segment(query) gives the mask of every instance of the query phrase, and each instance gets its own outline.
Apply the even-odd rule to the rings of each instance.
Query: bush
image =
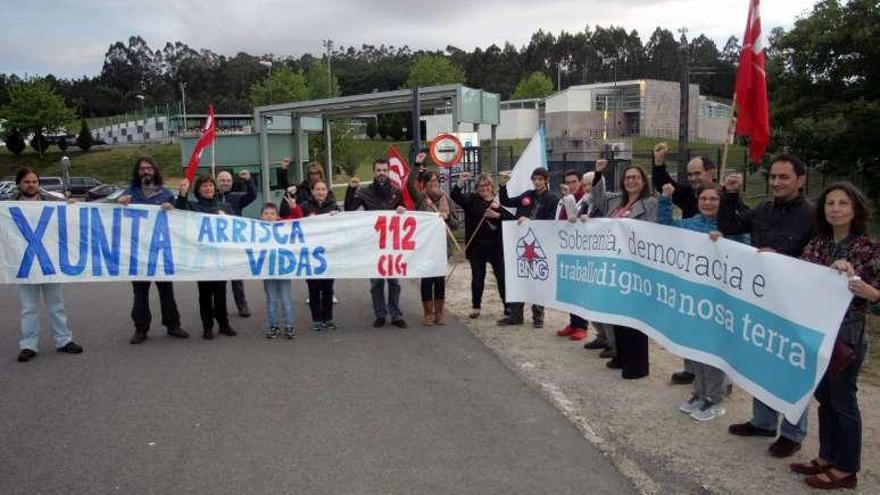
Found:
[[[87,123],[83,118],[81,125],[81,129],[79,134],[76,139],[76,145],[84,152],[88,151],[93,145],[94,141]]]
[[[46,151],[50,144],[46,137],[41,132],[37,132],[39,133],[35,133],[31,140],[31,147],[36,151],[41,154]]]
[[[65,135],[59,137],[56,144],[58,148],[62,151],[65,151],[68,147],[68,137]]]
[[[7,150],[15,155],[19,155],[23,152],[26,147],[26,144],[20,132],[16,129],[12,129],[12,130],[8,132],[4,139],[6,146]]]
[[[366,134],[369,139],[372,140],[378,135],[378,127],[377,129],[376,121],[371,119],[372,120],[368,120],[366,127]]]

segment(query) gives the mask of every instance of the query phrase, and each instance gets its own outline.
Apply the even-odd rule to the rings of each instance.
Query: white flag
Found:
[[[509,197],[515,197],[533,188],[531,178],[533,171],[539,167],[548,168],[546,150],[546,139],[544,127],[540,126],[533,136],[530,142],[524,150],[511,172],[511,177],[507,185],[507,192]]]

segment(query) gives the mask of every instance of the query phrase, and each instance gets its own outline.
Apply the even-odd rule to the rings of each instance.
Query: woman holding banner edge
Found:
[[[230,326],[227,312],[226,299],[226,280],[221,281],[198,281],[200,315],[203,323],[203,338],[209,340],[214,338],[213,326],[216,319],[219,327],[218,333],[229,336],[234,336],[238,333]],[[179,194],[175,201],[176,209],[188,210],[202,213],[227,215],[232,213],[231,207],[217,198],[217,187],[213,178],[207,175],[203,175],[196,179],[193,194],[196,201],[189,201],[187,197],[190,186],[189,180],[185,179],[181,182]]]
[[[658,201],[654,196],[646,174],[640,167],[631,165],[624,170],[619,185],[619,192],[598,194],[594,200],[597,207],[606,212],[608,218],[625,218],[656,222],[658,213]],[[614,342],[616,354],[606,365],[613,369],[621,369],[623,379],[640,379],[649,375],[648,337],[643,333],[633,328],[614,324],[612,333],[606,331]],[[597,176],[601,176],[602,172],[597,161]],[[601,159],[603,169],[607,161]],[[597,181],[602,177],[597,177],[593,179]]]
[[[844,181],[828,185],[818,199],[815,214],[815,235],[804,249],[801,259],[833,268],[849,278],[848,288],[854,295],[839,330],[828,368],[814,393],[819,405],[819,455],[808,463],[796,463],[789,465],[792,471],[809,476],[804,481],[811,487],[822,489],[855,488],[860,467],[862,425],[857,399],[857,379],[867,351],[866,312],[870,306],[880,301],[880,244],[868,237],[867,230],[871,215],[871,203],[865,195],[849,182]]]

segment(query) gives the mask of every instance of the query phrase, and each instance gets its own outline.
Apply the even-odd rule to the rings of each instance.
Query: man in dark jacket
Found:
[[[687,183],[680,184],[671,178],[666,169],[665,160],[668,150],[666,143],[658,143],[653,150],[652,182],[657,192],[662,193],[664,184],[672,184],[675,188],[672,198],[672,202],[681,209],[683,219],[690,218],[698,214],[698,198],[697,191],[714,183],[715,164],[707,155],[700,155],[689,161],[686,167]],[[691,384],[695,377],[692,362],[686,359],[683,371],[672,373],[671,380],[673,384]]]
[[[798,258],[810,239],[813,219],[813,205],[802,196],[801,191],[804,185],[806,170],[802,162],[790,155],[781,155],[772,161],[768,179],[774,200],[765,202],[752,209],[747,208],[740,202],[739,195],[743,179],[741,175],[735,174],[727,177],[718,215],[718,226],[723,235],[751,233],[752,245],[764,252],[774,252]],[[728,432],[740,436],[776,436],[779,413],[753,397],[753,416],[749,422],[731,425]],[[796,425],[783,420],[780,437],[768,448],[772,456],[787,457],[799,450],[807,429],[806,411]]]
[[[509,198],[506,186],[509,176],[502,175],[499,195],[501,205],[507,207],[516,207],[516,215],[519,223],[527,219],[546,220],[555,220],[557,207],[560,200],[559,195],[549,190],[549,172],[543,166],[533,170],[531,178],[534,189],[526,191],[520,195],[513,198]],[[524,303],[513,303],[509,305],[511,314],[496,322],[501,326],[510,325],[522,325],[524,318]],[[544,307],[539,305],[532,305],[532,318],[534,328],[543,328]]]
[[[672,198],[673,203],[681,209],[683,220],[692,217],[698,213],[698,206],[697,191],[702,187],[709,187],[714,181],[715,163],[707,155],[700,155],[692,159],[686,166],[686,172],[687,182],[682,184],[677,183],[669,174],[666,169],[665,160],[668,150],[665,143],[659,143],[654,147],[653,154],[652,181],[654,187],[658,193],[662,193],[663,186],[668,183],[676,186]]]
[[[245,191],[239,191],[233,192],[233,178],[231,173],[227,171],[222,171],[218,173],[216,179],[218,188],[217,195],[219,201],[226,204],[232,209],[233,215],[237,216],[241,216],[243,209],[252,203],[256,198],[256,189],[249,171],[245,170],[238,175],[245,185]],[[232,289],[234,300],[240,316],[246,318],[250,316],[249,308],[244,290],[244,284],[242,280],[233,280],[230,284]]]
[[[127,205],[131,204],[154,205],[167,209],[173,209],[174,194],[164,186],[163,178],[155,160],[149,156],[142,156],[135,161],[130,185],[116,201],[120,204]],[[150,281],[131,281],[134,297],[131,314],[135,327],[135,332],[130,340],[130,344],[139,344],[146,340],[152,317],[149,304]],[[179,338],[188,338],[189,334],[181,328],[180,316],[174,295],[172,282],[156,281],[155,284],[159,293],[162,319],[162,325],[166,327],[168,336]]]
[[[355,177],[351,179],[346,193],[345,204],[345,211],[352,211],[360,209],[369,211],[376,210],[396,210],[400,212],[404,212],[402,193],[390,183],[388,176],[390,169],[388,159],[379,158],[374,161],[373,167],[374,171],[373,183],[366,185],[360,185],[359,179]],[[403,318],[399,303],[401,287],[398,279],[388,278],[388,297],[386,305],[384,286],[386,279],[376,278],[371,280],[371,294],[374,312],[376,317],[373,326],[377,328],[384,326],[390,311],[391,324],[401,328],[406,328],[407,324]]]

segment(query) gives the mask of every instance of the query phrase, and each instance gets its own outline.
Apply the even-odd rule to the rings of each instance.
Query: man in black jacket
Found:
[[[672,198],[673,203],[681,209],[683,219],[692,217],[698,213],[697,189],[709,186],[714,182],[715,163],[707,155],[699,155],[688,162],[686,169],[687,182],[682,184],[677,183],[669,174],[666,169],[665,160],[668,150],[665,143],[659,143],[654,147],[653,154],[652,181],[654,187],[658,193],[662,193],[663,186],[668,183],[676,186]]]
[[[657,192],[662,193],[664,184],[672,184],[675,188],[672,198],[673,203],[681,209],[683,219],[691,218],[699,212],[697,191],[701,188],[711,186],[714,182],[715,163],[707,155],[700,155],[689,161],[686,167],[687,182],[682,184],[677,183],[669,174],[666,169],[665,160],[668,150],[667,144],[661,142],[654,146],[653,153],[652,182]],[[670,380],[674,384],[691,384],[695,378],[691,360],[684,359],[684,370],[673,373]]]
[[[516,217],[520,223],[528,219],[545,220],[554,220],[556,216],[556,210],[561,196],[549,190],[549,172],[543,166],[533,170],[531,178],[534,189],[526,191],[520,195],[513,198],[509,198],[506,186],[509,176],[502,175],[499,195],[501,205],[508,207],[516,207]],[[524,303],[513,303],[509,305],[511,314],[498,321],[498,325],[502,326],[509,325],[522,325],[524,318]],[[544,307],[539,305],[532,305],[532,318],[534,328],[543,328]]]
[[[245,191],[232,192],[233,182],[233,178],[231,173],[227,171],[222,171],[218,173],[216,179],[218,188],[217,195],[219,201],[225,203],[232,209],[235,216],[241,216],[243,209],[252,203],[256,198],[256,189],[249,171],[245,170],[238,175],[245,185]],[[250,313],[244,290],[244,284],[242,280],[232,280],[231,284],[234,300],[240,316],[246,318],[250,316]]]
[[[377,158],[373,165],[374,173],[373,182],[368,185],[360,185],[359,179],[355,177],[351,179],[347,191],[344,205],[345,211],[364,210],[395,210],[399,213],[405,212],[401,191],[391,184],[388,177],[390,168],[388,160],[383,158]],[[384,286],[386,279],[376,278],[371,280],[371,294],[374,312],[376,318],[372,326],[378,328],[384,326],[390,311],[391,324],[401,328],[406,328],[407,324],[403,318],[399,303],[401,287],[398,279],[388,278],[388,297],[386,305]]]
[[[765,202],[752,209],[747,208],[740,202],[739,195],[743,179],[741,175],[734,174],[727,178],[718,215],[718,226],[723,235],[750,233],[752,244],[762,252],[773,252],[799,258],[811,235],[814,206],[802,196],[801,191],[804,185],[806,170],[802,162],[790,155],[781,155],[772,161],[768,179],[774,200]],[[753,416],[749,422],[731,425],[728,432],[740,436],[776,436],[779,413],[753,397]],[[772,456],[787,457],[799,450],[807,429],[806,411],[796,425],[783,420],[780,437],[768,448]]]

